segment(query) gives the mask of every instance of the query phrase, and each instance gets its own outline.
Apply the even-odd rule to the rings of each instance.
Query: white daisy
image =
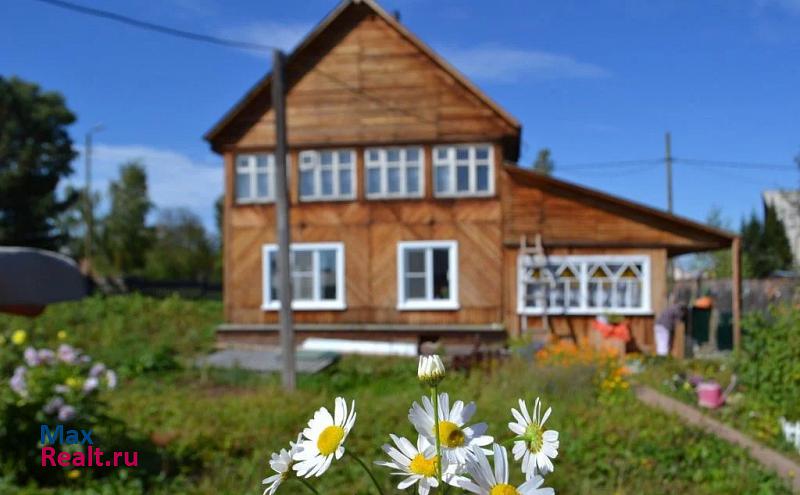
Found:
[[[273,453],[269,462],[271,469],[277,473],[263,480],[262,484],[270,485],[264,491],[263,495],[273,495],[282,483],[288,479],[291,474],[295,455],[302,450],[300,443],[303,435],[298,435],[297,442],[290,442],[290,446],[288,450],[282,449],[277,453]]]
[[[467,471],[472,476],[472,480],[462,480],[459,486],[469,492],[481,495],[554,495],[555,491],[551,488],[540,488],[544,481],[541,476],[536,476],[517,487],[509,484],[509,480],[507,450],[498,444],[494,444],[494,470],[490,464],[486,455],[481,448],[473,448],[473,455],[467,463]]]
[[[420,381],[431,387],[435,386],[442,381],[445,375],[445,367],[439,355],[431,355],[429,356],[420,356],[418,368],[418,377]]]
[[[325,407],[319,409],[303,431],[301,445],[302,450],[293,455],[293,459],[297,461],[292,468],[302,477],[320,476],[328,469],[334,458],[340,459],[345,451],[343,444],[353,426],[356,419],[355,404],[353,400],[348,416],[348,410],[345,400],[338,396],[335,401],[335,410],[333,418]]]
[[[538,473],[545,475],[555,469],[551,460],[557,458],[559,445],[559,433],[554,430],[544,430],[544,424],[551,414],[551,408],[548,408],[542,417],[540,399],[536,397],[532,418],[528,411],[525,400],[519,399],[520,412],[513,408],[511,411],[516,421],[508,423],[508,427],[513,433],[517,434],[519,439],[515,441],[512,452],[516,461],[522,460],[521,465],[523,471],[529,479]]]
[[[424,436],[419,435],[416,448],[408,439],[391,434],[390,436],[397,448],[385,443],[383,449],[391,458],[392,462],[377,461],[376,464],[393,469],[392,474],[407,477],[397,485],[398,489],[403,490],[417,483],[419,495],[427,495],[431,489],[438,486],[437,474],[438,464],[435,448]]]
[[[436,433],[433,402],[427,397],[423,397],[421,406],[415,401],[409,412],[409,419],[420,435],[424,435],[431,444],[435,444],[437,433],[439,438],[443,457],[446,465],[461,466],[465,464],[472,446],[484,447],[493,443],[493,437],[484,435],[487,429],[486,423],[479,423],[469,426],[465,426],[475,413],[476,407],[472,402],[465,406],[463,402],[459,400],[454,403],[452,408],[449,407],[449,397],[447,393],[440,393],[439,398],[439,427]]]

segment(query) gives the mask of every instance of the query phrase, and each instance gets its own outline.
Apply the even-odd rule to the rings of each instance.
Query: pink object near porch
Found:
[[[723,394],[721,385],[715,382],[709,382],[701,382],[696,388],[699,406],[714,409],[722,406],[725,402],[725,398]]]

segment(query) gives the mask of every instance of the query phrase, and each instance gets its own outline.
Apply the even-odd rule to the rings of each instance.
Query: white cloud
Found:
[[[293,22],[260,21],[223,29],[219,31],[219,35],[225,37],[257,44],[278,47],[288,51],[295,47],[310,31],[313,27],[311,23]],[[247,52],[260,56],[263,54],[252,51]]]
[[[610,76],[610,72],[597,65],[579,61],[567,55],[534,50],[528,50],[491,45],[485,45],[475,48],[462,49],[446,48],[441,50],[443,56],[459,69],[472,78],[485,81],[510,83],[530,79],[599,78]]]
[[[92,160],[93,190],[102,192],[105,201],[110,181],[118,178],[120,165],[131,160],[140,160],[147,170],[149,197],[158,208],[185,207],[197,214],[208,228],[215,228],[213,208],[214,203],[223,190],[223,173],[221,161],[200,162],[176,151],[139,145],[110,145],[98,144],[93,147]],[[73,165],[76,173],[71,178],[74,185],[83,187],[83,147],[77,147],[81,154]],[[108,204],[104,204],[100,209],[104,211]]]

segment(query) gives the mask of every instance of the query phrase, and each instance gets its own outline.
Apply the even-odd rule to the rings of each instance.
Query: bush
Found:
[[[741,381],[749,391],[755,392],[761,401],[775,408],[788,419],[800,420],[800,309],[786,305],[773,307],[768,311],[748,314],[743,324],[744,332],[741,351],[736,358],[736,369]]]

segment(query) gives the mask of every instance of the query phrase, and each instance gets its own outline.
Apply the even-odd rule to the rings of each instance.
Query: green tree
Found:
[[[552,159],[550,149],[544,148],[539,151],[535,160],[533,164],[533,169],[537,172],[546,175],[550,175],[554,172],[555,164]]]
[[[87,211],[85,200],[85,189],[81,188],[77,189],[70,185],[64,190],[67,196],[75,195],[78,199],[65,210],[56,220],[56,227],[59,232],[60,237],[64,240],[61,250],[66,254],[76,259],[80,259],[84,258],[85,252],[85,237],[87,221],[86,215]],[[92,191],[92,211],[96,211],[102,199],[101,193]],[[100,228],[97,222],[93,222],[94,230],[93,240],[100,238]]]
[[[767,205],[765,209],[764,222],[761,223],[754,211],[747,220],[743,221],[741,230],[743,257],[743,271],[745,276],[759,278],[766,277],[778,270],[790,269],[792,265],[792,253],[784,227],[775,210],[772,206]]]
[[[144,267],[146,254],[152,240],[151,233],[146,225],[146,218],[153,206],[148,195],[146,170],[140,162],[132,161],[121,166],[119,179],[111,183],[109,189],[110,211],[103,220],[101,247],[103,254],[113,271],[122,274],[135,273]]]
[[[76,155],[66,128],[75,121],[75,116],[67,107],[63,98],[59,93],[42,91],[38,85],[26,82],[15,77],[7,78],[0,76],[0,244],[28,246],[49,249],[58,249],[64,241],[56,227],[57,218],[78,198],[74,193],[58,199],[57,186],[60,180],[73,172],[70,162]]]
[[[159,279],[177,279],[208,280],[211,276],[214,269],[215,261],[217,255],[213,240],[209,238],[201,221],[194,213],[185,208],[161,209],[155,228],[155,238],[154,243],[147,255],[145,274],[148,278]]]

